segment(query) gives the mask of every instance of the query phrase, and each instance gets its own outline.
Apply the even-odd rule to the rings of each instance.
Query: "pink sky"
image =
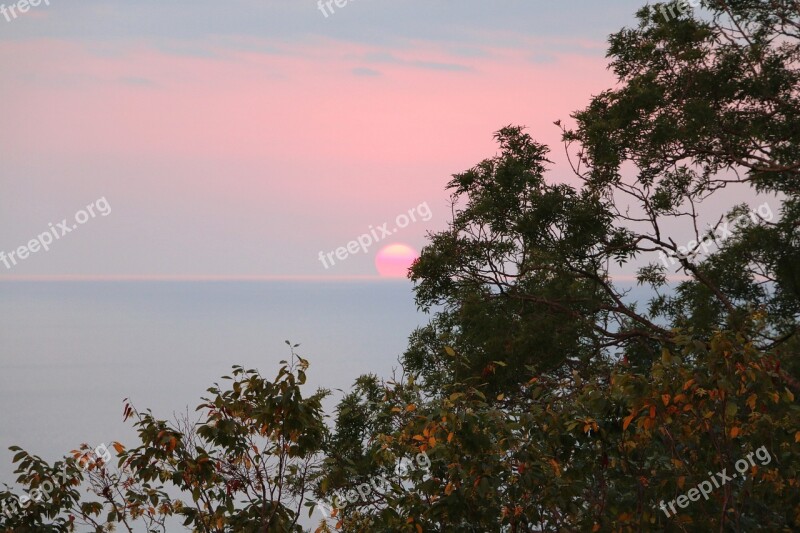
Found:
[[[496,153],[492,133],[506,124],[525,124],[537,140],[552,145],[553,179],[569,178],[554,121],[566,118],[615,81],[606,69],[602,40],[528,36],[512,45],[483,46],[473,57],[453,52],[454,43],[407,40],[400,46],[319,37],[288,41],[246,37],[204,40],[197,54],[174,53],[143,38],[104,47],[93,41],[41,37],[0,42],[0,87],[6,103],[0,131],[0,154],[3,164],[0,222],[6,229],[0,239],[0,250],[12,250],[97,198],[106,196],[114,213],[82,227],[45,254],[35,254],[9,272],[0,267],[0,276],[77,275],[374,276],[373,258],[380,246],[325,271],[316,259],[318,251],[330,251],[416,205],[427,201],[435,214],[430,222],[413,224],[397,234],[397,240],[421,249],[426,231],[443,227],[448,217],[445,184],[451,176]]]

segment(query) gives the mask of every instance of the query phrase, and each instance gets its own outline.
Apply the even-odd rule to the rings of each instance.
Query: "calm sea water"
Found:
[[[258,369],[270,379],[276,374],[280,360],[290,357],[284,340],[302,344],[297,353],[310,360],[309,393],[319,386],[347,390],[358,375],[370,372],[389,377],[414,328],[429,319],[416,311],[409,281],[393,282],[0,282],[0,483],[13,481],[9,445],[17,445],[52,461],[82,443],[134,442],[130,424],[122,422],[123,398],[130,398],[139,409],[151,408],[158,417],[171,418],[174,412],[193,412],[205,390],[237,364]],[[336,391],[332,403],[343,394]]]

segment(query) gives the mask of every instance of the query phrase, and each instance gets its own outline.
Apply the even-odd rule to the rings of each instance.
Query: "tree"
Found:
[[[800,527],[798,484],[798,320],[800,316],[798,190],[798,67],[800,12],[797,1],[704,1],[702,14],[666,19],[659,4],[641,9],[638,27],[611,36],[609,54],[620,85],[592,99],[570,128],[558,122],[578,186],[547,181],[548,150],[519,127],[507,126],[496,134],[501,152],[451,179],[453,218],[447,230],[433,234],[411,272],[419,307],[439,310],[429,325],[415,332],[403,360],[406,376],[398,383],[386,382],[383,402],[361,402],[373,409],[364,417],[391,417],[393,430],[370,433],[374,457],[423,448],[432,458],[432,477],[416,487],[415,496],[371,505],[347,504],[342,525],[347,531],[733,530],[791,531]],[[702,502],[684,506],[684,493],[745,459],[739,479],[714,488]],[[727,188],[761,195],[761,206],[731,205],[703,228]],[[649,300],[633,300],[613,274],[625,265],[636,267],[638,284],[650,289]],[[753,464],[756,449],[765,462]]]
[[[227,389],[217,385],[208,390],[211,395],[197,409],[203,414],[197,422],[185,417],[173,423],[158,419],[149,411],[141,413],[126,403],[124,411],[125,419],[134,418],[141,445],[128,449],[118,442],[113,445],[118,459],[116,469],[107,458],[94,458],[86,446],[64,461],[51,465],[18,449],[15,458],[19,483],[31,490],[50,480],[54,488],[26,509],[0,517],[0,531],[75,531],[80,525],[99,532],[119,526],[131,532],[136,521],[142,522],[148,531],[167,531],[169,516],[180,516],[191,530],[202,532],[276,532],[301,531],[298,520],[323,460],[320,452],[327,435],[321,403],[329,391],[321,390],[305,399],[300,388],[306,381],[308,362],[292,352],[292,361],[284,361],[275,379],[268,381],[258,371],[235,366],[231,375],[222,379],[231,383]],[[14,494],[8,490],[0,494],[0,501],[16,501]],[[83,457],[89,468],[81,468],[75,461]]]

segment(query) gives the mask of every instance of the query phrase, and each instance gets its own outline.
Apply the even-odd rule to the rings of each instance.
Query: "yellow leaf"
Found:
[[[733,427],[732,429],[731,427],[730,434],[731,438],[735,438],[739,435],[741,431],[739,427]]]
[[[416,405],[412,404],[410,404],[406,407],[406,411],[408,412],[415,411],[416,409]]]
[[[454,434],[455,433],[451,432],[448,434],[447,441],[449,443],[453,440],[454,436]]]
[[[661,396],[664,406],[666,406],[669,404],[670,398],[671,398],[669,394],[664,394]]]
[[[444,490],[445,494],[449,496],[453,491],[454,489],[452,482],[448,482]]]
[[[456,354],[455,350],[451,347],[447,346],[444,348],[447,355],[454,357]]]
[[[797,431],[795,435],[795,442],[800,442],[800,431]]]
[[[428,441],[428,443],[431,448],[435,447],[436,443],[436,441],[435,437],[431,436]]]
[[[112,445],[118,454],[119,454],[123,453],[125,449],[123,445],[121,443],[117,442],[113,442]]]
[[[499,394],[496,399],[499,401],[503,400],[504,398],[504,394]]]
[[[746,403],[751,409],[751,410],[755,410],[756,401],[757,399],[757,395],[753,393],[747,398]]]

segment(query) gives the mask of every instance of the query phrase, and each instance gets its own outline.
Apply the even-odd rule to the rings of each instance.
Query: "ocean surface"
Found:
[[[310,362],[308,394],[320,386],[347,391],[356,377],[367,372],[390,377],[413,329],[430,318],[416,310],[411,283],[404,281],[271,282],[0,282],[0,484],[13,482],[11,444],[53,461],[83,443],[135,442],[132,426],[122,421],[123,399],[129,398],[140,411],[150,407],[157,417],[171,419],[175,413],[195,410],[206,390],[235,364],[259,369],[265,377],[274,378],[281,360],[291,356],[285,340],[302,345],[296,351]],[[344,394],[335,390],[329,408]]]

